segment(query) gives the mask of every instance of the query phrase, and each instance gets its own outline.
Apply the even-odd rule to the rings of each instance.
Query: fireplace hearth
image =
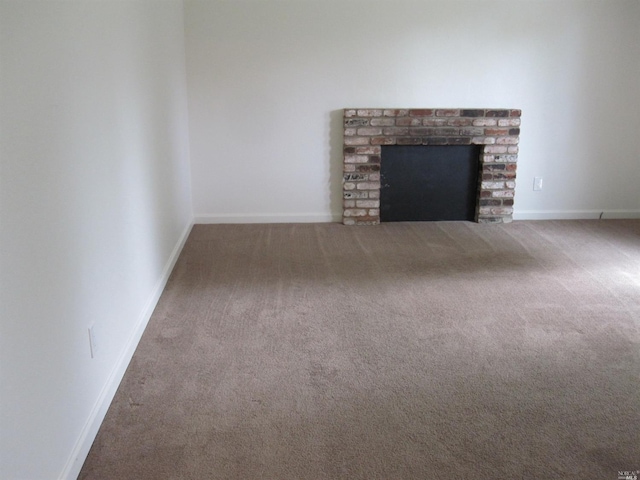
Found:
[[[518,109],[447,109],[431,108],[409,109],[367,109],[344,109],[343,220],[344,225],[374,225],[380,223],[380,177],[382,145],[480,145],[478,181],[474,220],[481,223],[506,223],[512,220],[521,113]]]

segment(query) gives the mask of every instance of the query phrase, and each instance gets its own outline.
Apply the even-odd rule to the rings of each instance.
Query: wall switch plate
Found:
[[[543,178],[541,177],[534,177],[533,188],[534,191],[540,191],[542,190],[543,182]]]
[[[95,325],[91,325],[88,329],[89,338],[90,350],[91,357],[92,359],[96,357],[98,346],[96,340],[95,329]]]

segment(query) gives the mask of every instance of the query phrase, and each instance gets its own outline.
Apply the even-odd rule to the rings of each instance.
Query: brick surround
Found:
[[[482,223],[506,223],[512,220],[521,113],[515,109],[445,109],[431,108],[409,109],[344,109],[343,215],[343,224],[348,225],[374,225],[380,223],[380,166],[382,145],[482,145],[482,150],[479,160],[480,169],[476,211],[476,221]]]

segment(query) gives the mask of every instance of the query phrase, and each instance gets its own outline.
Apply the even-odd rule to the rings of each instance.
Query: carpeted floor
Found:
[[[385,224],[373,227],[347,227],[337,224],[245,225],[196,225],[192,232],[83,467],[79,479],[475,479],[618,479],[618,470],[640,470],[640,220],[516,222],[505,225],[485,225],[462,222]]]

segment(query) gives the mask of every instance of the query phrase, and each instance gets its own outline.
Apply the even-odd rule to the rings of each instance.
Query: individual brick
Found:
[[[358,154],[367,155],[380,154],[381,152],[381,147],[379,146],[360,146],[362,147],[357,147],[354,149],[354,153]]]
[[[395,119],[393,118],[372,118],[370,122],[371,127],[380,126],[394,126],[395,124]]]
[[[431,109],[410,109],[409,112],[409,116],[415,117],[419,117],[432,116],[435,110]]]
[[[344,200],[343,205],[344,208],[355,208],[356,206],[356,200]]]
[[[492,118],[478,118],[473,120],[473,125],[476,126],[495,126],[499,123],[496,119]]]
[[[383,111],[381,110],[383,109],[358,109],[357,111],[357,115],[361,117],[378,117],[382,116]]]
[[[483,181],[481,184],[481,188],[484,190],[503,189],[505,188],[505,182],[491,182]]]
[[[421,123],[425,126],[446,126],[448,123],[449,119],[445,118],[424,118]]]
[[[463,127],[472,125],[473,119],[469,118],[450,118],[446,120],[446,125],[451,126]]]
[[[471,137],[455,136],[457,137],[448,137],[447,140],[447,144],[450,145],[467,145],[471,144]]]
[[[344,210],[344,216],[347,217],[361,217],[366,215],[367,211],[363,209],[358,209],[348,208]]]
[[[483,171],[491,171],[489,172],[504,171],[505,169],[505,164],[493,163],[485,163],[482,168],[483,168]]]
[[[500,199],[480,199],[479,201],[479,205],[480,207],[485,206],[498,206],[502,205],[502,200]]]
[[[402,117],[401,118],[397,118],[395,121],[395,125],[398,126],[419,126],[423,125],[423,118]]]
[[[436,129],[432,128],[420,127],[411,127],[413,128],[409,128],[409,134],[411,135],[424,136],[429,135],[433,135]]]
[[[436,128],[429,134],[436,136],[452,136],[460,134],[460,130],[456,128]]]
[[[515,127],[521,126],[521,122],[520,118],[509,118],[507,119],[502,119],[498,120],[498,126]]]
[[[356,189],[359,190],[373,190],[380,189],[380,183],[378,182],[361,182],[356,184]]]
[[[507,135],[509,131],[508,129],[504,128],[486,128],[484,133],[486,134],[484,135],[495,135],[493,136]]]
[[[517,162],[517,156],[515,155],[500,155],[496,157],[496,161],[511,163],[513,163]]]
[[[479,209],[479,215],[511,215],[513,212],[513,207],[493,206],[481,206]]]
[[[370,141],[370,137],[345,137],[344,140],[345,145],[368,145]]]
[[[436,116],[439,117],[446,117],[459,116],[460,114],[460,110],[458,109],[437,109],[436,112]]]
[[[474,137],[472,138],[472,142],[473,144],[482,145],[490,145],[495,144],[496,139],[493,137]]]
[[[354,109],[345,109],[344,112],[344,117],[353,117],[357,115],[357,111]]]
[[[345,127],[358,127],[367,126],[371,123],[369,119],[357,118],[348,118],[350,119],[345,119],[344,124]]]
[[[507,153],[507,146],[501,145],[490,145],[483,147],[485,148],[484,152],[489,154],[494,153],[500,154],[501,153]]]
[[[514,211],[513,207],[509,206],[504,206],[502,207],[495,207],[491,209],[491,213],[494,215],[512,215]]]
[[[381,135],[382,133],[382,128],[364,127],[363,128],[359,128],[357,131],[358,135],[363,136],[370,136]]]
[[[482,128],[461,128],[459,131],[460,135],[471,136],[481,136],[485,135],[485,134],[485,130]],[[486,133],[487,135],[491,135],[488,133]]]
[[[343,197],[345,200],[348,199],[358,199],[369,198],[369,196],[368,192],[364,191],[344,191],[343,193]]]
[[[400,137],[398,138],[397,139],[397,145],[421,145],[422,143],[422,138],[420,137]]]
[[[460,115],[464,117],[480,117],[484,116],[486,110],[482,109],[464,109],[460,111]]]
[[[405,127],[387,127],[389,128],[384,128],[382,132],[385,136],[393,136],[408,135],[409,133],[409,128]]]
[[[383,113],[384,117],[403,117],[408,115],[409,110],[407,109],[385,109]]]
[[[514,190],[495,190],[491,192],[492,197],[501,198],[507,198],[514,197]]]
[[[369,156],[365,155],[345,155],[344,158],[344,162],[347,163],[365,163],[369,162]]]
[[[343,184],[343,191],[348,191],[356,189],[356,184],[352,182],[346,182],[344,183]]]
[[[509,111],[507,110],[487,110],[485,114],[486,117],[508,117],[509,115]]]
[[[507,172],[505,173],[493,173],[492,175],[494,180],[514,180],[515,178],[515,172]]]
[[[514,145],[518,144],[519,140],[519,137],[499,137],[496,142],[497,144],[508,145]]]
[[[357,201],[356,202],[356,206],[359,208],[379,208],[380,202],[379,200],[359,200]]]
[[[395,145],[396,143],[396,138],[391,136],[382,136],[378,137],[371,137],[371,144],[374,145]]]
[[[423,137],[422,140],[422,144],[425,145],[446,145],[447,143],[447,138],[445,137],[434,137],[431,136],[427,137]]]
[[[357,133],[357,129],[355,128],[345,128],[344,131],[344,135],[347,136],[355,136]]]
[[[343,177],[344,181],[359,181],[368,180],[368,175],[361,173],[347,173],[349,174],[344,174]]]
[[[379,172],[380,170],[380,165],[373,165],[369,164],[367,165],[356,165],[355,167],[355,171],[360,172]]]

